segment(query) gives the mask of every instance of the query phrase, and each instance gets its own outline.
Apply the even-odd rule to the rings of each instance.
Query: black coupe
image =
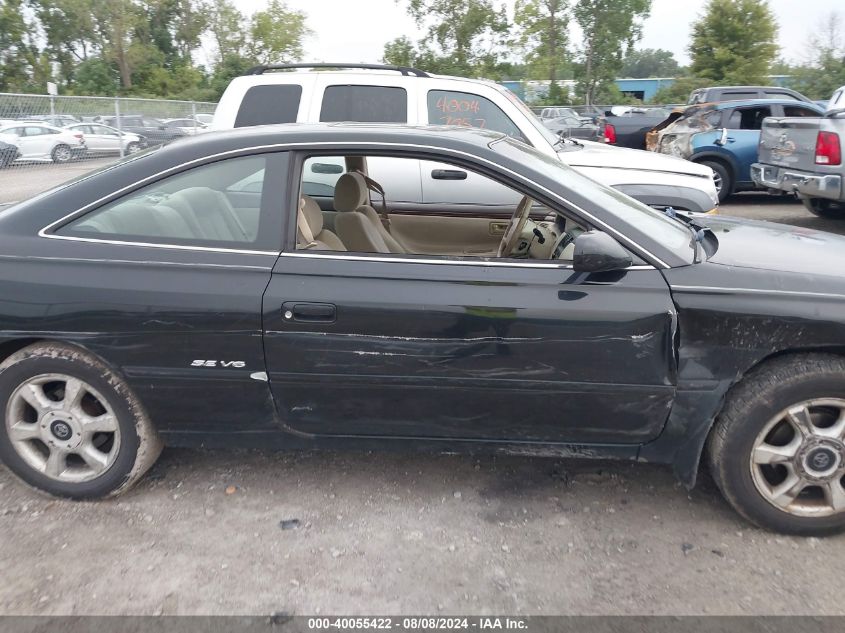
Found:
[[[270,126],[208,134],[125,161],[0,212],[0,458],[23,481],[57,495],[83,499],[119,493],[134,483],[155,460],[162,445],[329,447],[355,448],[400,444],[412,450],[480,450],[536,456],[617,458],[670,464],[682,482],[692,486],[703,458],[728,502],[753,523],[788,533],[821,534],[842,529],[845,518],[845,239],[819,232],[770,224],[659,212],[578,174],[559,161],[502,134],[470,129],[337,124],[317,126]],[[449,203],[449,189],[471,179],[485,179],[522,198],[516,208],[487,200],[474,205]],[[402,164],[464,173],[430,192],[402,186]],[[368,162],[395,160],[397,182],[375,182],[366,175]]]

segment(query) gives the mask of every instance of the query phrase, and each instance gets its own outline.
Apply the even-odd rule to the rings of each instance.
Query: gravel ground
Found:
[[[297,614],[764,614],[845,615],[838,561],[845,559],[845,536],[823,539],[783,537],[750,527],[729,509],[706,474],[692,493],[677,484],[669,470],[655,465],[507,457],[436,456],[357,453],[299,453],[168,449],[139,486],[120,499],[90,504],[52,500],[23,487],[5,469],[0,472],[0,614],[267,614],[280,611]],[[833,229],[792,201],[746,194],[725,205],[724,213]]]
[[[11,204],[25,199],[93,170],[115,162],[116,157],[90,158],[78,160],[63,164],[43,163],[31,163],[17,164],[0,170],[0,205]]]

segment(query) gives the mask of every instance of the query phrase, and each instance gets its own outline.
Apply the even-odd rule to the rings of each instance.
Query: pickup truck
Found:
[[[763,123],[758,152],[758,162],[751,166],[752,179],[760,186],[771,190],[795,193],[809,211],[819,216],[837,219],[845,219],[845,166],[842,155],[842,141],[845,136],[845,103],[837,103],[837,96],[845,95],[845,89],[840,89],[834,96],[825,116],[810,118],[768,118]]]
[[[635,108],[619,114],[610,111],[606,112],[603,118],[605,125],[604,135],[607,143],[616,146],[642,150],[646,149],[646,134],[652,129],[667,119],[671,113],[671,109],[661,108]]]

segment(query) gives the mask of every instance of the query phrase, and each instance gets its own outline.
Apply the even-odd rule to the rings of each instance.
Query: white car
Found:
[[[30,161],[52,161],[56,163],[65,163],[84,155],[87,149],[83,133],[34,122],[21,122],[14,124],[0,126],[0,139],[17,145],[20,153],[19,160]]]
[[[83,133],[89,154],[122,154],[126,155],[136,153],[147,146],[146,139],[139,135],[121,131],[110,126],[96,123],[77,123],[66,127],[65,129]]]
[[[162,121],[167,127],[176,128],[188,135],[193,135],[208,131],[208,126],[200,121],[189,118],[182,118],[180,119],[166,119]]]
[[[563,139],[545,127],[533,112],[509,90],[491,81],[432,75],[420,70],[395,66],[352,64],[291,64],[258,67],[229,83],[214,113],[213,130],[279,123],[353,122],[398,123],[413,125],[453,125],[485,128],[508,134],[565,163],[589,177],[655,207],[668,207],[695,212],[711,212],[719,204],[711,168],[654,152],[612,147],[599,143]],[[394,161],[375,158],[367,162],[371,177],[382,183],[409,183],[399,191],[395,186],[386,192],[391,203],[441,204],[448,201],[470,212],[472,205],[515,204],[504,188],[494,189],[485,178],[427,161]],[[323,171],[315,175],[314,184],[331,187],[330,180],[339,178],[326,164],[316,166]],[[355,70],[325,70],[313,73],[313,68],[346,68]]]

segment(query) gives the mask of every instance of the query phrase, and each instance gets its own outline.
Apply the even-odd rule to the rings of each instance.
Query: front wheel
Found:
[[[719,202],[722,203],[733,193],[733,178],[729,169],[722,163],[714,161],[701,161],[700,164],[710,167],[714,173],[714,183],[717,191]]]
[[[824,199],[805,198],[802,201],[806,209],[817,216],[829,219],[845,219],[845,203]]]
[[[62,144],[55,147],[52,152],[51,157],[54,163],[65,163],[69,162],[73,158],[73,154],[71,148],[67,145]]]
[[[808,355],[777,359],[754,371],[732,390],[708,441],[708,449],[711,473],[727,501],[743,516],[759,526],[783,533],[811,536],[818,536],[843,531],[845,527],[845,359],[836,356]]]
[[[141,150],[140,144],[137,142],[130,142],[126,147],[126,153],[129,155],[137,153]]]
[[[23,481],[52,495],[77,499],[97,498],[118,494],[133,485],[154,462],[161,449],[161,443],[142,407],[123,381],[97,359],[77,348],[61,344],[41,343],[24,348],[0,364],[0,409],[4,414],[4,421],[0,428],[0,459]]]

